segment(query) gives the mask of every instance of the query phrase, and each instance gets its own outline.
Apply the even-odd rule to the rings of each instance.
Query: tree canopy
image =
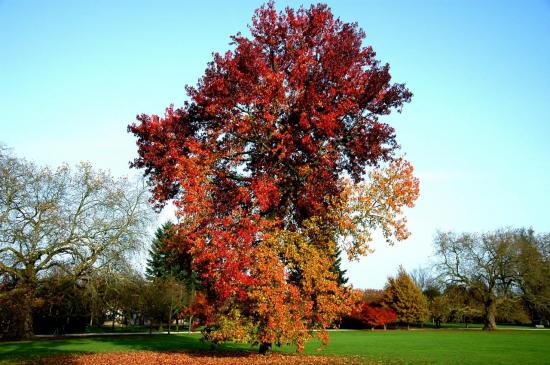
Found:
[[[26,304],[18,310],[18,325],[13,336],[21,338],[32,335],[32,324],[31,307],[39,281],[56,271],[77,279],[88,276],[93,268],[117,264],[125,259],[127,254],[141,247],[146,230],[150,210],[147,205],[147,190],[141,185],[134,186],[125,179],[116,179],[106,172],[94,170],[89,164],[83,163],[73,169],[64,165],[54,170],[46,167],[38,167],[31,163],[13,156],[4,149],[0,149],[0,275],[9,290],[0,295],[17,294]]]
[[[390,308],[394,310],[398,321],[406,323],[408,325],[412,323],[418,323],[424,321],[428,314],[427,298],[422,293],[421,289],[416,285],[410,275],[405,271],[403,267],[400,267],[396,276],[389,278],[385,288],[385,300]]]
[[[471,298],[483,307],[484,329],[491,330],[496,329],[496,318],[498,306],[508,297],[520,295],[531,316],[532,321],[548,320],[550,304],[550,288],[548,284],[550,276],[550,264],[544,250],[546,240],[544,235],[535,236],[532,230],[520,229],[502,229],[496,231],[479,234],[467,233],[439,232],[435,241],[436,252],[439,260],[438,266],[442,277],[447,283],[462,286],[470,293]]]
[[[194,274],[191,269],[191,262],[192,258],[188,256],[184,257],[175,257],[174,253],[169,248],[173,233],[172,234],[173,225],[171,222],[167,222],[157,229],[149,251],[149,257],[147,261],[147,266],[145,272],[146,277],[150,280],[157,278],[169,277],[173,277],[182,282],[190,284],[194,279]]]
[[[231,37],[233,48],[223,54],[216,53],[196,87],[186,87],[189,99],[181,108],[168,107],[163,117],[142,114],[128,128],[137,138],[139,156],[131,163],[134,168],[143,168],[151,184],[154,202],[159,209],[172,198],[177,208],[178,223],[172,251],[192,253],[193,265],[214,309],[207,336],[212,340],[240,339],[269,345],[294,342],[301,349],[311,330],[327,328],[345,309],[349,294],[344,286],[338,284],[338,276],[333,267],[338,244],[352,260],[368,252],[373,230],[379,229],[390,243],[408,237],[402,207],[412,207],[418,195],[418,182],[409,163],[397,155],[398,146],[393,128],[380,119],[410,101],[412,94],[403,84],[392,83],[388,64],[380,64],[371,46],[363,46],[364,32],[355,23],[346,23],[335,17],[327,6],[322,4],[296,10],[288,8],[278,13],[272,1],[257,10],[249,27],[250,38],[238,33]],[[326,332],[318,331],[319,335],[326,341]]]

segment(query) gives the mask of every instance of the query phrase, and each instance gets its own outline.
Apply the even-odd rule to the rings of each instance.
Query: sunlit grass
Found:
[[[547,362],[550,357],[550,331],[511,331],[503,330],[489,333],[475,330],[395,330],[393,331],[340,331],[331,333],[329,346],[318,353],[319,342],[315,340],[308,343],[304,353],[337,356],[363,356],[368,359],[417,364],[431,363],[444,364],[539,364]],[[17,359],[65,354],[107,352],[154,351],[199,351],[212,349],[210,344],[201,342],[199,334],[178,334],[176,335],[122,336],[79,338],[0,343],[0,362],[7,363]],[[244,344],[227,344],[217,348],[221,350],[245,350],[256,351],[256,349]],[[292,347],[281,347],[274,351],[293,352]]]

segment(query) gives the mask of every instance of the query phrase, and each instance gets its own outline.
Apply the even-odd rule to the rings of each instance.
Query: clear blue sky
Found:
[[[352,284],[361,287],[380,287],[400,263],[410,270],[426,262],[431,254],[432,240],[435,230],[484,231],[506,226],[528,226],[539,232],[550,230],[550,1],[344,1],[329,1],[334,13],[345,21],[356,21],[368,33],[365,43],[373,46],[381,60],[390,63],[394,80],[406,83],[416,96],[400,115],[392,115],[385,120],[396,127],[398,139],[421,180],[421,197],[409,216],[412,238],[393,247],[375,242],[376,253],[358,263],[346,264]],[[150,1],[36,1],[0,0],[0,140],[21,156],[37,162],[53,165],[87,160],[118,175],[128,174],[128,163],[135,155],[134,139],[126,133],[126,126],[139,113],[161,113],[168,104],[181,105],[186,97],[183,86],[196,83],[214,51],[226,52],[230,35],[245,29],[259,1],[218,2]],[[277,7],[298,6],[299,2],[278,1]]]

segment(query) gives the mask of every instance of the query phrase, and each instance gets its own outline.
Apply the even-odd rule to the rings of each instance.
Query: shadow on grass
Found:
[[[200,342],[200,335],[138,335],[132,336],[103,337],[99,336],[95,337],[64,339],[42,339],[31,341],[0,343],[0,363],[7,363],[15,361],[23,361],[32,360],[35,364],[38,358],[62,355],[74,355],[107,352],[128,352],[143,351],[166,352],[189,352],[199,356],[227,356],[244,355],[255,353],[255,349],[243,344],[223,344],[213,349],[210,343]]]

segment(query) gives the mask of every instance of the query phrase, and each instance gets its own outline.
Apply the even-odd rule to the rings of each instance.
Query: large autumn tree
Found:
[[[163,117],[142,115],[128,128],[137,138],[139,156],[131,166],[145,169],[145,175],[149,177],[156,206],[160,208],[172,198],[177,208],[178,222],[172,249],[180,253],[190,252],[194,258],[193,263],[213,309],[206,337],[214,341],[237,339],[260,343],[261,351],[269,350],[271,344],[294,343],[301,349],[314,328],[326,342],[325,329],[345,310],[350,298],[349,290],[340,284],[333,268],[337,244],[353,259],[369,252],[372,231],[379,228],[389,243],[408,237],[402,208],[413,204],[418,195],[418,182],[412,174],[412,166],[396,154],[398,147],[393,128],[379,119],[411,100],[412,93],[402,84],[390,83],[389,64],[380,64],[371,46],[363,46],[364,33],[355,23],[345,23],[334,17],[329,8],[321,4],[295,10],[288,8],[279,13],[271,1],[257,10],[249,27],[250,36],[239,34],[232,37],[232,50],[214,56],[196,87],[187,87],[189,99],[179,110],[169,107]]]

